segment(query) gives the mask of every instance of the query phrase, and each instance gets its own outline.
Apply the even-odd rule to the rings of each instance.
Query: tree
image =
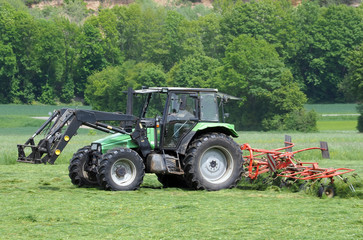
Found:
[[[363,15],[362,8],[354,8],[343,5],[332,5],[326,8],[319,8],[318,5],[310,2],[306,2],[297,8],[295,24],[299,34],[297,39],[302,43],[295,60],[295,70],[294,75],[302,81],[306,87],[305,91],[311,101],[320,102],[327,102],[342,101],[342,95],[338,90],[338,86],[343,80],[348,68],[345,58],[350,50],[360,44],[363,40]]]
[[[105,44],[105,57],[107,62],[111,65],[115,66],[120,64],[124,61],[124,57],[120,47],[120,38],[119,34],[117,30],[117,17],[115,13],[110,9],[105,9],[100,11],[98,17],[93,17],[92,20],[94,20],[94,25],[97,26],[102,34]]]
[[[226,49],[226,56],[223,60],[224,63],[222,68],[220,68],[217,83],[221,90],[235,96],[241,97],[244,101],[240,105],[239,110],[234,112],[231,117],[239,128],[248,129],[261,129],[261,122],[265,119],[270,119],[276,115],[288,113],[292,111],[301,109],[306,100],[305,96],[300,90],[297,84],[293,82],[292,74],[285,66],[274,47],[263,39],[257,39],[247,35],[241,35],[235,39]]]
[[[254,0],[249,2],[237,1],[234,3],[229,3],[231,7],[222,7],[222,13],[223,17],[220,22],[221,26],[221,32],[224,37],[225,47],[236,37],[242,34],[247,34],[251,36],[264,38],[268,42],[273,45],[282,58],[289,58],[295,55],[296,50],[295,45],[297,43],[296,34],[297,34],[293,24],[292,13],[294,10],[290,2],[285,0],[273,1],[275,0],[268,0],[256,1]]]
[[[93,109],[97,110],[108,111],[124,111],[125,97],[121,92],[127,89],[127,87],[131,87],[125,82],[124,77],[122,73],[125,70],[120,66],[116,67],[110,66],[101,71],[89,76],[87,86],[85,90],[85,97],[86,101],[92,105]]]
[[[346,59],[348,67],[348,72],[343,82],[339,87],[344,91],[346,96],[349,100],[358,102],[359,104],[357,108],[358,112],[361,114],[358,119],[358,124],[357,128],[359,132],[363,132],[363,42],[358,48],[350,52],[350,53]]]
[[[74,80],[76,72],[76,66],[75,68],[76,63],[78,50],[77,49],[77,37],[80,32],[78,27],[75,23],[71,23],[68,19],[65,18],[55,19],[56,24],[61,28],[62,45],[65,47],[62,50],[63,60],[62,58],[63,72],[61,77],[61,81],[57,82],[56,86],[54,86],[56,95],[58,96],[61,102],[68,103],[74,98],[75,92],[75,85]]]
[[[223,37],[221,31],[220,23],[221,19],[221,15],[220,15],[216,13],[212,13],[210,14],[205,16],[198,19],[201,35],[201,41],[203,45],[203,50],[206,56],[208,56],[216,59],[220,59],[223,57],[224,53],[224,48]]]
[[[141,61],[142,51],[143,50],[142,45],[142,40],[139,33],[140,32],[142,11],[140,5],[136,4],[132,4],[126,7],[114,7],[112,10],[116,16],[117,21],[116,22],[116,28],[118,32],[119,42],[119,47],[124,54],[126,60],[132,60]]]
[[[12,102],[11,95],[12,87],[12,83],[14,78],[17,71],[16,64],[16,58],[13,52],[12,48],[10,44],[3,44],[1,40],[0,41],[0,103],[7,103]]]
[[[77,60],[77,67],[75,79],[75,95],[82,97],[86,86],[87,78],[94,73],[101,70],[107,66],[107,61],[106,61],[104,40],[98,28],[93,24],[91,18],[90,22],[86,21],[82,27],[82,31],[77,39],[78,44],[79,52]]]
[[[214,78],[216,73],[216,69],[221,65],[218,60],[206,56],[200,55],[191,55],[182,60],[175,64],[173,68],[168,72],[167,86],[185,87],[206,88],[218,87],[216,83],[214,82]]]
[[[35,46],[35,49],[37,57],[37,61],[39,65],[39,71],[36,78],[32,81],[35,88],[35,94],[39,99],[41,101],[46,102],[50,102],[50,100],[43,100],[46,99],[55,98],[54,91],[57,85],[62,84],[62,77],[64,70],[64,51],[65,47],[60,26],[53,21],[41,20],[37,20],[38,32],[36,36],[37,42]],[[47,91],[46,98],[44,98],[44,91]]]
[[[174,11],[168,11],[167,14],[164,25],[163,32],[164,37],[163,38],[164,47],[167,52],[162,63],[164,67],[167,71],[171,69],[172,66],[182,58],[182,51],[179,30],[181,24],[184,19],[184,17],[178,13]]]
[[[363,42],[354,50],[352,50],[346,58],[346,63],[348,67],[348,71],[346,76],[340,87],[344,92],[347,99],[352,102],[358,102],[363,103]]]
[[[85,98],[96,110],[109,111],[125,111],[127,97],[125,93],[130,86],[137,89],[143,86],[163,86],[166,78],[161,66],[150,63],[143,62],[139,63],[135,63],[135,61],[126,61],[120,66],[114,67],[110,66],[101,71],[94,74],[89,77],[87,87],[85,91]]]
[[[35,93],[36,88],[35,88],[34,84],[38,79],[38,75],[41,71],[37,46],[39,33],[39,26],[32,16],[25,12],[18,11],[13,14],[13,25],[14,33],[8,38],[12,45],[13,51],[16,56],[18,70],[12,85],[12,90],[14,102],[30,103],[36,98]]]

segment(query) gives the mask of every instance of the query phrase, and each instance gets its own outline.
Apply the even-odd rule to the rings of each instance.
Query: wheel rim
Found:
[[[222,183],[228,179],[231,175],[233,171],[233,163],[232,165],[233,160],[232,155],[224,148],[220,146],[216,147],[215,146],[208,149],[202,154],[199,167],[202,175],[206,181],[216,184]]]
[[[334,190],[333,189],[328,187],[328,189],[327,187],[324,191],[325,195],[329,198],[332,198],[334,195]]]
[[[122,186],[126,186],[130,184],[135,180],[136,176],[136,168],[134,164],[128,159],[120,159],[116,161],[115,161],[111,168],[111,177],[114,182],[118,185]]]

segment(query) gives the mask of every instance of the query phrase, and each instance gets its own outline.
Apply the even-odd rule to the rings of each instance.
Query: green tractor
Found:
[[[225,115],[223,105],[229,99],[238,100],[238,98],[221,93],[217,89],[160,87],[137,90],[128,89],[127,114],[83,110],[65,109],[57,110],[35,133],[24,145],[18,145],[18,161],[33,163],[54,163],[72,137],[77,133],[77,129],[83,125],[112,134],[78,150],[70,160],[69,175],[73,184],[79,186],[98,186],[107,190],[134,190],[139,188],[143,181],[145,173],[155,173],[164,187],[188,187],[196,189],[217,190],[235,187],[244,172],[242,152],[239,145],[232,138],[238,136],[233,124],[224,123]],[[34,138],[45,130],[47,135],[36,144]],[[117,127],[106,123],[120,123]],[[30,154],[25,152],[30,148]],[[137,111],[139,115],[132,114]]]

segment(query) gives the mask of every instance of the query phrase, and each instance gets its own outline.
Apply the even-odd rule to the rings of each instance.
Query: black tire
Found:
[[[97,176],[99,185],[106,190],[120,191],[135,190],[139,188],[143,181],[143,178],[145,174],[145,167],[142,159],[137,152],[133,150],[125,148],[117,148],[110,151],[104,155],[102,159],[99,167]]]
[[[163,185],[164,188],[170,188],[168,187],[174,188],[172,187],[179,188],[188,188],[188,184],[185,181],[183,176],[179,175],[170,175],[156,174],[159,182]]]
[[[85,146],[77,151],[73,156],[71,160],[70,159],[70,164],[68,168],[69,172],[69,176],[73,184],[79,187],[86,186],[96,186],[98,185],[96,169],[94,165],[94,171],[91,170],[92,166],[88,165],[92,159],[89,159],[92,157],[92,153],[90,147],[91,146]]]
[[[223,189],[232,188],[236,186],[239,181],[244,170],[242,152],[238,144],[233,141],[230,137],[222,133],[210,133],[202,135],[194,140],[188,147],[186,156],[183,162],[184,164],[184,174],[187,184],[192,188],[199,190],[204,190],[202,189],[213,191]]]
[[[318,192],[318,197],[323,198],[321,197],[325,196],[329,198],[333,198],[335,195],[335,190],[333,186],[326,186],[326,187],[322,185],[322,186],[319,187]]]

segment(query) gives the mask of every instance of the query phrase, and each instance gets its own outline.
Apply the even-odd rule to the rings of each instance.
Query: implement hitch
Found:
[[[121,128],[108,125],[98,121],[121,121],[126,123],[133,124],[137,119],[135,116],[126,114],[81,110],[69,109],[66,108],[54,111],[52,115],[25,143],[17,145],[18,151],[18,162],[32,163],[37,164],[42,163],[46,164],[47,162],[53,164],[71,139],[76,134],[79,127],[83,125],[108,133],[115,133],[117,132],[125,134],[130,134]],[[46,136],[36,144],[35,141],[36,136],[40,135],[44,131]],[[26,149],[30,148],[31,150],[30,154],[26,155]],[[67,125],[66,129],[62,133],[62,129]]]

